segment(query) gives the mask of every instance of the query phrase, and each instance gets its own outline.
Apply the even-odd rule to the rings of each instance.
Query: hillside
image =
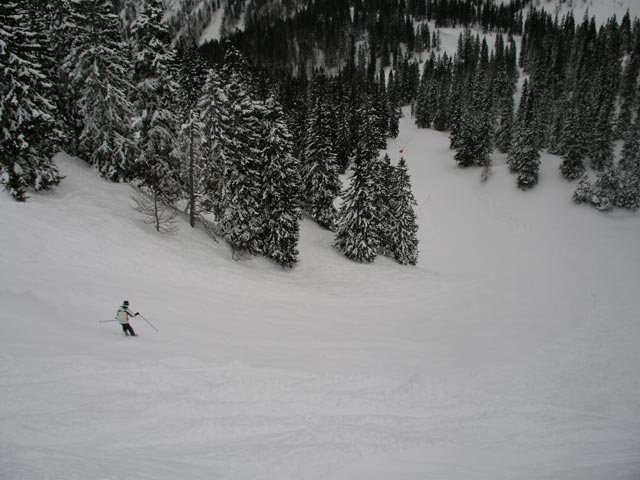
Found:
[[[218,40],[237,29],[243,29],[242,19],[247,11],[254,16],[265,15],[269,11],[272,17],[286,18],[292,13],[286,9],[287,4],[290,10],[302,9],[306,2],[293,2],[267,1],[259,7],[259,2],[238,2],[227,0],[218,3],[219,8],[210,7],[210,13],[204,17],[210,16],[209,22],[202,27],[197,19],[199,13],[214,3],[209,0],[167,0],[168,19],[173,19],[178,16],[191,15],[195,24],[201,27],[200,31],[191,35],[201,43],[211,40]],[[618,19],[622,18],[628,9],[632,18],[640,16],[640,3],[633,0],[573,0],[569,1],[547,0],[538,0],[531,2],[533,6],[561,16],[573,11],[575,18],[579,20],[588,12],[590,16],[594,16],[602,22],[611,16],[616,15]],[[494,3],[508,4],[508,0],[501,0]],[[225,24],[225,31],[221,29]],[[233,8],[228,8],[230,3]]]
[[[557,157],[543,155],[540,185],[526,194],[518,190],[501,156],[496,156],[489,183],[480,183],[478,169],[458,169],[444,133],[416,129],[407,115],[401,121],[400,137],[388,146],[394,162],[402,148],[411,172],[420,229],[421,255],[418,267],[403,267],[383,257],[368,266],[350,262],[331,247],[332,235],[306,219],[302,228],[299,265],[289,273],[261,258],[233,262],[227,246],[189,228],[184,219],[176,236],[158,236],[131,207],[131,186],[107,182],[81,161],[60,154],[56,160],[66,179],[53,191],[33,196],[27,203],[16,203],[6,194],[0,196],[1,323],[0,404],[0,477],[10,479],[333,479],[578,479],[637,479],[640,472],[640,384],[637,377],[640,304],[637,296],[640,228],[639,214],[617,211],[606,215],[569,201],[575,185],[560,178]],[[106,323],[124,298],[160,329],[158,333],[137,319],[138,338],[125,338],[115,323]]]

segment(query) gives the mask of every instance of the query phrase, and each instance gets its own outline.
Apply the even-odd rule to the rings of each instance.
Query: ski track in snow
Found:
[[[10,386],[17,402],[4,404],[5,424],[11,431],[21,430],[31,442],[2,449],[12,461],[3,465],[3,472],[21,472],[24,478],[63,478],[68,471],[78,477],[158,478],[158,465],[162,465],[162,478],[188,473],[189,478],[204,478],[213,471],[217,478],[321,478],[325,475],[337,475],[344,464],[378,452],[447,446],[456,441],[464,445],[482,442],[509,449],[519,444],[534,445],[556,444],[554,437],[584,442],[583,435],[607,435],[626,438],[631,444],[637,430],[611,418],[557,405],[505,405],[505,399],[457,388],[443,380],[412,378],[401,381],[385,378],[298,374],[284,371],[251,368],[241,364],[216,367],[185,357],[133,365],[123,377],[121,368],[86,358],[75,358],[33,367],[38,378],[47,377],[47,383],[19,382]],[[638,459],[637,452],[613,449],[608,454],[631,467]],[[122,421],[109,426],[102,419],[120,417]],[[469,465],[466,474],[478,473],[477,466]],[[41,394],[45,394],[49,404],[43,410]],[[174,439],[182,439],[178,453]],[[517,431],[526,425],[527,435]],[[598,441],[593,448],[603,449]]]
[[[301,229],[300,265],[286,273],[261,257],[234,263],[226,246],[183,224],[177,236],[157,236],[132,208],[131,186],[106,182],[81,161],[61,155],[56,159],[66,178],[60,187],[22,204],[0,197],[0,318],[4,329],[0,342],[0,478],[7,479],[371,479],[637,479],[640,474],[640,351],[640,302],[637,298],[640,226],[638,215],[619,212],[609,215],[570,202],[573,185],[559,178],[556,156],[543,155],[540,184],[530,192],[520,193],[501,156],[495,156],[492,176],[482,184],[479,169],[460,169],[455,165],[446,134],[416,129],[406,111],[399,136],[387,149],[394,163],[404,148],[417,201],[421,255],[418,267],[403,267],[384,257],[369,266],[348,262],[332,246],[333,236],[305,218]],[[117,323],[106,323],[124,297],[160,329],[156,332],[136,318],[137,338],[124,338]]]

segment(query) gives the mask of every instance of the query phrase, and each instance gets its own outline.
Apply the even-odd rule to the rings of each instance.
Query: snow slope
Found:
[[[544,156],[540,183],[532,192],[519,192],[500,155],[488,183],[480,183],[480,171],[457,169],[445,134],[416,130],[410,118],[401,119],[401,137],[389,145],[394,162],[402,148],[408,161],[418,205],[421,245],[420,265],[412,269],[380,257],[372,266],[350,263],[331,247],[332,235],[305,219],[302,229],[300,266],[287,273],[262,258],[234,262],[227,247],[183,223],[177,236],[158,236],[131,207],[131,186],[103,181],[81,161],[61,155],[56,159],[66,178],[58,189],[20,204],[0,194],[0,478],[5,479],[365,479],[620,479],[637,480],[640,475],[640,300],[638,296],[640,219],[637,213],[617,212],[607,215],[570,202],[573,185],[559,178],[557,157]],[[106,323],[124,298],[160,329],[158,333],[136,318],[137,338],[124,337],[115,323]]]
[[[198,42],[198,45],[201,45],[209,41],[216,40],[221,40],[221,30],[225,12],[225,8],[224,3],[213,15],[213,17],[209,25],[203,31]]]
[[[590,18],[594,16],[599,23],[604,23],[608,18],[616,16],[619,22],[628,10],[631,18],[640,16],[640,1],[636,0],[567,0],[563,1],[555,0],[534,0],[533,5],[539,8],[543,8],[549,12],[556,14],[560,17],[572,11],[577,22],[581,22],[587,11]]]

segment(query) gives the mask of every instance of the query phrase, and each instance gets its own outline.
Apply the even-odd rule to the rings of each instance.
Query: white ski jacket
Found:
[[[120,324],[128,324],[129,322],[129,317],[131,317],[135,315],[130,309],[129,307],[125,307],[121,306],[118,310],[117,314],[117,318]]]

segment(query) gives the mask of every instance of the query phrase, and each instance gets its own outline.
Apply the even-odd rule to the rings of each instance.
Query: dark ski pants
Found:
[[[125,323],[127,324],[122,324],[122,328],[124,333],[127,335],[131,335],[136,336],[135,332],[134,331],[129,323]]]

